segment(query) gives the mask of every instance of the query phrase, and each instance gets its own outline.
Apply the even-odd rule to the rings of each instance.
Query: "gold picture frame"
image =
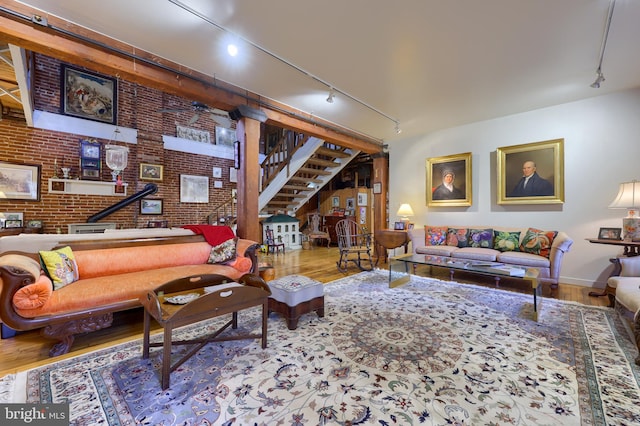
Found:
[[[146,163],[140,163],[139,168],[139,176],[141,180],[156,181],[163,181],[163,165]]]
[[[471,152],[452,155],[428,158],[426,162],[426,202],[427,206],[435,207],[440,206],[472,206],[472,161]]]
[[[497,203],[505,205],[512,204],[559,204],[564,203],[564,138],[497,148]],[[531,182],[524,185],[524,177],[531,172]]]

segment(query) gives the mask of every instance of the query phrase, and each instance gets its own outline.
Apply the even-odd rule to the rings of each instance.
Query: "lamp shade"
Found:
[[[616,208],[621,209],[637,210],[640,206],[640,182],[635,181],[620,183],[619,191],[613,202],[609,206],[609,208],[616,209]]]
[[[401,204],[397,212],[397,215],[402,217],[413,216],[414,214],[413,210],[409,204]]]

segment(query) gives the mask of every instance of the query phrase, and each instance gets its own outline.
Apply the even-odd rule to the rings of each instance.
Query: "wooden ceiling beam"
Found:
[[[54,16],[42,16],[41,25],[22,18],[36,16],[42,12],[19,3],[0,0],[0,39],[8,43],[101,73],[114,76],[174,95],[205,103],[212,107],[230,111],[242,104],[259,108],[266,113],[269,123],[311,135],[338,145],[370,153],[382,152],[382,142],[359,134],[350,130],[328,122],[310,118],[308,114],[281,104],[268,104],[258,95],[216,80],[211,77],[134,48],[126,44],[62,20]],[[6,10],[11,10],[16,14],[9,14]]]

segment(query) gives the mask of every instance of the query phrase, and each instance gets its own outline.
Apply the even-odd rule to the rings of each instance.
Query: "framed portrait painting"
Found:
[[[472,163],[471,152],[447,156],[428,158],[426,164],[426,200],[427,206],[472,206]]]
[[[60,97],[61,101],[61,109],[63,114],[80,118],[103,122],[112,124],[116,124],[117,95],[117,86],[115,78],[108,77],[62,64],[61,69],[62,78],[61,87],[63,92]]]
[[[497,204],[559,204],[564,202],[564,165],[563,138],[545,141],[497,148]]]
[[[40,196],[40,180],[41,166],[37,165],[19,164],[0,161],[0,199],[17,200],[38,201]]]

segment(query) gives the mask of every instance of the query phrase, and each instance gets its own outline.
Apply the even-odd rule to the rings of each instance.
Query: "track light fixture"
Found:
[[[402,129],[400,128],[399,123],[397,120],[395,123],[395,128],[396,134],[400,134],[402,133]]]
[[[596,73],[597,76],[595,81],[590,85],[593,88],[600,88],[601,83],[605,81],[602,71],[602,64],[606,48],[607,41],[613,13],[615,5],[616,0],[611,0],[609,7],[607,19],[603,36],[600,53],[599,61]]]
[[[333,103],[335,95],[334,90],[335,89],[331,88],[328,96],[326,100],[326,102],[331,103]]]
[[[596,79],[591,85],[592,88],[600,88],[600,84],[605,81],[604,75],[603,74],[600,68],[599,67],[596,73],[597,75]]]

